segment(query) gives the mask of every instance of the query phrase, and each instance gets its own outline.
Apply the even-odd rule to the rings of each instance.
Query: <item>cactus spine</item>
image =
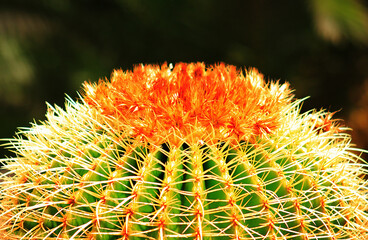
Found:
[[[9,171],[2,176],[3,181],[0,185],[1,209],[1,230],[7,239],[94,239],[98,240],[147,239],[264,239],[268,240],[281,239],[368,239],[368,185],[362,176],[366,173],[361,159],[352,152],[349,135],[331,118],[332,114],[322,111],[315,111],[299,114],[301,100],[293,100],[287,84],[265,83],[262,75],[253,69],[242,72],[231,66],[221,64],[209,67],[200,63],[186,64],[182,63],[175,66],[137,66],[132,72],[114,71],[110,81],[101,81],[97,84],[85,83],[81,99],[77,101],[67,99],[65,109],[49,106],[46,121],[20,131],[17,138],[9,143],[18,156],[3,161]]]

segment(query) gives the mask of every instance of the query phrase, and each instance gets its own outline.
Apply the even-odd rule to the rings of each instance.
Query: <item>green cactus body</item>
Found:
[[[299,114],[300,101],[292,101],[287,85],[265,84],[261,75],[255,70],[246,71],[245,75],[231,66],[219,65],[208,68],[199,64],[178,64],[174,68],[166,66],[138,66],[131,72],[115,71],[110,82],[101,82],[97,84],[85,84],[83,97],[77,102],[67,99],[65,109],[49,106],[46,121],[21,131],[18,138],[11,142],[18,156],[4,161],[9,171],[2,176],[1,191],[1,229],[6,239],[94,239],[98,240],[191,239],[199,240],[254,239],[270,240],[281,239],[302,240],[368,239],[368,186],[362,177],[366,172],[360,158],[353,154],[349,135],[343,132],[331,118],[331,114],[322,111]]]

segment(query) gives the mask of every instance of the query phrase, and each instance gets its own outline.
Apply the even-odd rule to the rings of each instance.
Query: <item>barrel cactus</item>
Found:
[[[98,240],[189,239],[260,239],[265,240],[288,239],[298,240],[307,239],[368,239],[368,187],[364,162],[359,156],[362,151],[354,148],[344,127],[332,118],[332,113],[314,110],[304,113],[299,112],[302,101],[294,99],[288,85],[276,82],[266,83],[263,76],[255,69],[240,70],[233,66],[222,64],[207,66],[202,63],[182,63],[174,65],[140,65],[129,71],[115,70],[110,80],[101,80],[97,83],[85,83],[78,100],[67,98],[65,108],[49,105],[45,121],[20,130],[16,138],[7,143],[17,156],[2,160],[8,170],[0,179],[1,231],[5,239],[94,239]]]

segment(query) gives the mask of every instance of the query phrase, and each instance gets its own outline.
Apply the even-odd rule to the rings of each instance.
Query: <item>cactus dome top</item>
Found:
[[[110,81],[101,80],[96,84],[84,83],[84,99],[86,103],[104,115],[109,117],[119,124],[128,128],[132,135],[150,140],[155,139],[159,141],[173,134],[180,137],[185,138],[194,133],[214,136],[217,139],[249,140],[255,136],[270,134],[279,126],[284,110],[292,100],[288,84],[266,83],[263,76],[254,68],[242,71],[231,65],[220,64],[208,66],[202,63],[179,63],[174,66],[165,64],[161,65],[138,65],[131,71],[114,70]]]

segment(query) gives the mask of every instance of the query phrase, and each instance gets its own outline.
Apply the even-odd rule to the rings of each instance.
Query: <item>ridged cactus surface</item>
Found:
[[[309,239],[368,239],[368,186],[364,178],[366,172],[362,161],[353,151],[360,153],[350,145],[350,136],[331,118],[333,114],[322,111],[299,112],[301,100],[293,100],[288,84],[264,83],[263,76],[254,69],[241,71],[232,66],[221,64],[208,67],[201,63],[186,64],[182,63],[174,66],[137,65],[132,72],[114,71],[110,81],[101,81],[97,84],[85,83],[81,97],[77,102],[67,98],[65,108],[48,106],[47,120],[22,130],[10,144],[17,156],[3,161],[9,171],[3,175],[0,185],[1,229],[5,239],[94,239],[98,240],[199,239],[254,239],[265,240],[288,239],[298,240]]]

